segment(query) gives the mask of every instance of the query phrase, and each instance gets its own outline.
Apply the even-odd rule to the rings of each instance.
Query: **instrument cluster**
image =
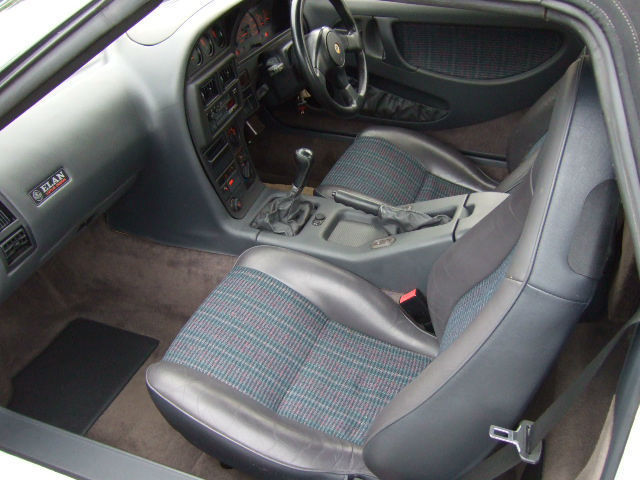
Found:
[[[255,50],[263,46],[280,33],[289,28],[288,22],[289,2],[283,1],[263,0],[252,8],[248,9],[242,14],[236,26],[234,39],[235,43],[235,53],[236,57],[241,58],[249,55]]]

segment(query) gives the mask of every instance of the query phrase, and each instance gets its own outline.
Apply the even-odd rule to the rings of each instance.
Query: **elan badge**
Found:
[[[37,186],[31,190],[29,194],[34,202],[38,205],[42,204],[44,202],[54,194],[70,182],[70,179],[62,167],[55,172]]]

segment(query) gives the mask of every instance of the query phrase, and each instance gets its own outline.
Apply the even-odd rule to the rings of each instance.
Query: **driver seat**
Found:
[[[405,129],[390,127],[375,127],[367,129],[361,133],[335,164],[316,190],[316,194],[331,199],[334,192],[339,190],[357,194],[384,203],[396,206],[481,191],[493,191],[508,192],[526,175],[536,157],[548,128],[559,85],[561,80],[549,90],[527,111],[509,138],[506,160],[510,174],[500,183],[487,176],[468,158],[460,152],[433,138]]]

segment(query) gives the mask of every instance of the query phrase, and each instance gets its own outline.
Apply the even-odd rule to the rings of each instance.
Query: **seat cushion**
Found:
[[[431,360],[429,356],[407,350],[364,334],[330,319],[316,306],[293,289],[263,272],[238,265],[205,301],[185,326],[166,353],[164,361],[185,366],[220,380],[280,415],[357,445],[363,443],[370,424],[380,409],[390,401],[394,395],[426,367]]]
[[[398,129],[378,127],[374,129],[369,129],[359,136],[333,167],[316,191],[321,195],[329,198],[332,192],[339,189],[358,193],[392,205],[399,205],[470,193],[474,191],[490,190],[494,188],[495,184],[458,152],[435,140],[411,132]]]

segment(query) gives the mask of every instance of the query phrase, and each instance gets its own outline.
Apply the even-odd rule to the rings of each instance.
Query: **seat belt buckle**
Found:
[[[490,425],[489,432],[490,438],[506,443],[514,445],[522,461],[527,463],[534,464],[538,463],[541,457],[542,451],[542,441],[532,449],[530,443],[530,435],[534,422],[527,420],[522,420],[515,431],[494,425]]]
[[[427,299],[421,291],[417,289],[414,289],[409,292],[402,295],[399,301],[399,304],[405,313],[416,323],[423,327],[429,334],[434,334],[433,327],[429,313]]]

